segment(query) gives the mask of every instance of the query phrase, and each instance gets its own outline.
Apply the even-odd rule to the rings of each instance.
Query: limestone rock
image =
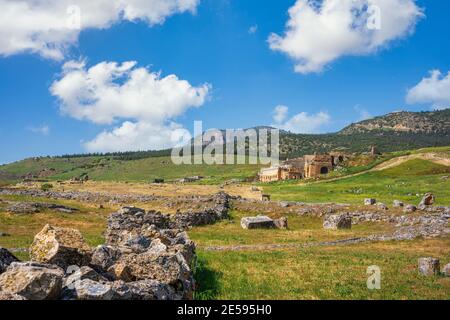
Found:
[[[341,214],[343,215],[330,215],[325,217],[323,224],[324,229],[338,230],[341,229],[351,229],[352,224],[352,220],[351,216],[346,214]]]
[[[448,264],[446,264],[443,269],[442,271],[443,275],[447,276],[445,277],[450,277],[450,263]]]
[[[91,259],[91,252],[90,248],[79,231],[74,229],[54,227],[46,225],[41,232],[35,236],[34,241],[30,249],[30,256],[33,261],[57,265],[65,269],[69,266],[74,265],[80,266],[87,265]]]
[[[389,210],[389,208],[383,203],[377,203],[377,207],[382,210]]]
[[[419,207],[419,209],[423,210],[428,206],[430,206],[434,204],[435,200],[435,196],[431,193],[426,193],[428,194],[425,194],[420,203],[418,207]]]
[[[24,263],[14,262],[8,267],[7,271],[0,275],[0,286],[3,292],[20,295],[30,300],[46,300],[57,299],[60,295],[64,273],[62,269],[57,266],[33,263]]]
[[[368,206],[373,205],[375,205],[377,201],[376,200],[376,199],[371,198],[368,198],[364,199],[364,205]]]
[[[106,272],[112,265],[114,265],[121,255],[121,251],[118,249],[110,246],[100,245],[93,251],[90,265],[96,269]]]
[[[101,281],[105,282],[108,280],[93,269],[87,266],[84,266],[76,270],[68,276],[63,280],[63,287],[72,287],[77,283],[75,282],[83,280],[87,279],[95,281]]]
[[[286,217],[282,217],[282,218],[274,220],[275,226],[279,229],[288,229],[288,221]]]
[[[109,274],[116,280],[121,280],[126,282],[130,282],[134,280],[130,267],[123,263],[118,263],[111,266],[108,270],[108,274]]]
[[[72,289],[66,290],[64,293],[64,299],[89,300],[112,300],[114,293],[112,287],[109,283],[102,283],[94,281],[90,279],[83,279],[75,283]]]
[[[15,256],[6,249],[0,247],[0,274],[6,271],[6,270],[11,263],[20,261],[15,257]]]
[[[404,208],[403,212],[406,213],[412,213],[416,211],[417,211],[417,207],[413,205],[408,205]]]
[[[274,220],[266,216],[258,216],[256,217],[245,217],[241,219],[241,224],[242,228],[247,229],[267,229],[276,228],[276,226]]]
[[[27,299],[19,295],[11,293],[3,292],[0,291],[0,301],[14,301],[27,300]]]
[[[112,284],[112,289],[114,294],[113,297],[114,300],[178,300],[182,299],[182,296],[178,295],[171,286],[167,285],[155,280],[143,280],[135,282],[127,283],[121,281],[117,281]]]
[[[122,257],[119,262],[128,267],[132,278],[138,281],[143,280],[156,280],[162,283],[173,286],[185,295],[184,298],[191,298],[193,291],[193,275],[184,257],[179,253],[175,254],[169,253],[156,254],[152,252],[147,252],[140,254],[132,254]]]
[[[403,202],[398,200],[394,200],[393,202],[393,206],[396,207],[404,207],[404,203]]]
[[[418,265],[419,273],[423,275],[428,276],[438,275],[440,272],[440,264],[439,259],[428,257],[426,258],[420,258],[418,262]]]

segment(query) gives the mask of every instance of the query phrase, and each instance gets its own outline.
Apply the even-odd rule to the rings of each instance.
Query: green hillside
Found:
[[[273,199],[307,202],[329,202],[361,204],[364,198],[373,197],[387,204],[391,204],[393,200],[401,200],[407,203],[418,204],[423,194],[432,191],[436,196],[438,205],[450,205],[450,179],[446,179],[450,174],[450,167],[419,159],[411,160],[392,168],[381,171],[368,172],[360,175],[327,182],[327,181],[312,184],[300,185],[296,182],[276,183],[264,186],[264,191],[272,195]]]

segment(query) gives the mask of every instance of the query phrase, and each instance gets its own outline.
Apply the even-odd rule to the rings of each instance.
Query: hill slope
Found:
[[[37,179],[69,179],[87,174],[90,178],[98,180],[129,180],[150,181],[157,178],[162,178],[169,180],[196,175],[210,177],[207,181],[222,182],[229,179],[255,176],[260,166],[255,165],[221,166],[209,166],[205,165],[189,166],[174,166],[169,158],[170,150],[158,151],[132,152],[107,154],[75,155],[56,157],[45,157],[22,160],[11,164],[0,166],[0,183],[28,178]],[[283,131],[280,135],[281,158],[291,158],[316,152],[323,153],[335,150],[342,150],[349,153],[360,153],[369,151],[371,145],[376,145],[381,152],[389,152],[410,150],[428,147],[450,146],[450,110],[430,112],[412,113],[407,112],[395,113],[350,125],[341,131],[336,133],[315,135],[307,134],[295,134]]]

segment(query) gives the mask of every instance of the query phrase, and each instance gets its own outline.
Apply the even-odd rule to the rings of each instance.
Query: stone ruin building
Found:
[[[262,182],[268,182],[313,178],[332,172],[336,167],[345,161],[349,157],[345,154],[336,152],[330,152],[332,153],[319,155],[320,154],[306,155],[303,157],[293,159],[289,159],[283,162],[279,166],[275,166],[268,168],[262,168],[259,174],[259,180]]]

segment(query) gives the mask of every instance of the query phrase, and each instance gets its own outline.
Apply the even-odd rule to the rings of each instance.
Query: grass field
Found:
[[[285,200],[305,202],[331,202],[357,204],[361,204],[364,198],[375,197],[381,202],[389,204],[394,200],[402,200],[408,203],[418,204],[423,194],[427,192],[432,192],[437,196],[437,205],[450,205],[450,179],[442,179],[450,174],[450,167],[436,164],[423,160],[417,159],[408,161],[396,167],[381,171],[371,172],[360,175],[334,181],[306,184],[290,181],[263,185],[264,192],[270,194],[274,200]]]
[[[397,243],[377,243],[340,247],[325,247],[267,251],[215,252],[199,250],[199,264],[196,275],[200,287],[196,295],[196,299],[356,299],[450,299],[450,279],[439,276],[429,278],[418,275],[417,263],[418,257],[429,256],[439,257],[443,262],[450,262],[450,254],[448,249],[450,242],[449,238],[437,240],[421,240]],[[367,290],[367,268],[375,264],[381,268],[381,290]]]

